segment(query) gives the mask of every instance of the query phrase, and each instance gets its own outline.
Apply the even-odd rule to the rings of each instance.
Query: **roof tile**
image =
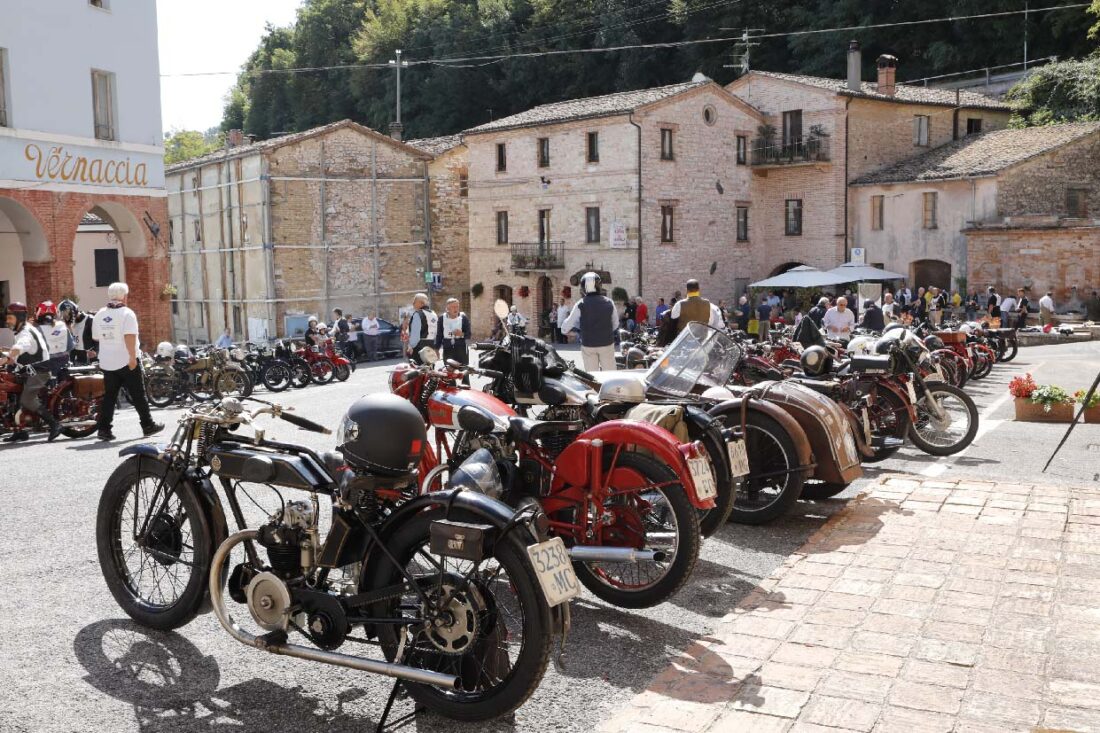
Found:
[[[877,93],[877,84],[865,81],[861,83],[861,91],[857,93],[848,89],[846,80],[797,74],[754,70],[749,74],[786,80],[837,92],[844,95],[895,102],[949,106],[954,107],[956,103],[956,90],[901,84],[896,84],[894,96]],[[959,102],[963,107],[1010,111],[1012,107],[998,100],[979,93],[968,91],[959,91]]]

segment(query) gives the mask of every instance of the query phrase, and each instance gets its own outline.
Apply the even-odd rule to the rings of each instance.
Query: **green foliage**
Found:
[[[469,57],[567,49],[665,43],[736,34],[719,28],[812,29],[1020,9],[1019,0],[961,0],[949,6],[929,0],[902,3],[877,0],[777,0],[767,3],[703,0],[304,0],[294,24],[286,28],[268,27],[226,99],[222,129],[242,128],[260,139],[348,117],[383,131],[394,118],[396,87],[393,70],[385,65],[399,47],[412,64],[402,71],[402,109],[406,138],[452,133],[547,102],[685,81],[698,71],[724,84],[735,78],[729,66],[734,44],[724,43],[493,61]],[[1023,23],[1019,15],[1000,18],[763,39],[752,50],[752,68],[843,77],[847,42],[852,37],[863,43],[864,79],[873,79],[876,55],[890,52],[900,59],[899,80],[1016,62],[1020,56]],[[1028,25],[1030,56],[1082,56],[1091,50],[1079,9],[1031,15]],[[466,59],[450,64],[415,64],[420,59]],[[359,67],[283,73],[281,69],[329,67]]]
[[[612,288],[611,299],[616,302],[625,303],[628,299],[628,294],[626,290],[619,286]]]
[[[1035,125],[1046,125],[1064,122],[1100,120],[1100,54],[1095,54],[1091,57],[1083,60],[1052,63],[1039,68],[1012,88],[1005,97],[1018,109],[1013,116],[1012,124],[1019,127]]]
[[[224,147],[224,135],[216,131],[206,133],[190,130],[177,130],[166,134],[165,139],[165,164],[169,165],[184,161],[210,153]]]
[[[1028,399],[1031,403],[1043,405],[1044,412],[1050,412],[1054,405],[1063,404],[1072,404],[1074,400],[1065,389],[1056,385],[1041,385],[1034,391]]]
[[[1089,29],[1089,37],[1093,39],[1100,39],[1100,0],[1092,0],[1092,3],[1088,10],[1089,13],[1097,17],[1095,24]]]
[[[471,296],[476,299],[480,297],[484,291],[484,285],[480,282],[476,282],[471,287]]]

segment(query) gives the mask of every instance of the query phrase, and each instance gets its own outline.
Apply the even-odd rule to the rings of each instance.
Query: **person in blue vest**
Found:
[[[616,370],[614,339],[619,320],[613,301],[601,292],[602,279],[596,272],[589,272],[581,277],[582,298],[578,301],[561,326],[562,331],[567,333],[579,326],[582,346],[581,351],[585,370],[590,372]]]

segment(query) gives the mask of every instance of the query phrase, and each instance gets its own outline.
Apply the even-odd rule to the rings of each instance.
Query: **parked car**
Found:
[[[400,327],[385,319],[378,319],[380,329],[377,353],[378,358],[394,358],[401,355],[402,347],[400,336]],[[362,319],[356,318],[350,320],[357,330],[352,334],[356,361],[363,360],[365,353],[365,344],[359,337],[362,333]]]

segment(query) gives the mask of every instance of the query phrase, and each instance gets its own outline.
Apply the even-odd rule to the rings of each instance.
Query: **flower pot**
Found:
[[[1049,411],[1045,410],[1044,405],[1030,402],[1027,398],[1015,398],[1015,412],[1017,421],[1034,422],[1071,422],[1075,413],[1075,403],[1063,403],[1051,405]]]
[[[1083,422],[1089,423],[1100,424],[1100,405],[1097,405],[1090,408],[1085,409],[1083,416]]]

